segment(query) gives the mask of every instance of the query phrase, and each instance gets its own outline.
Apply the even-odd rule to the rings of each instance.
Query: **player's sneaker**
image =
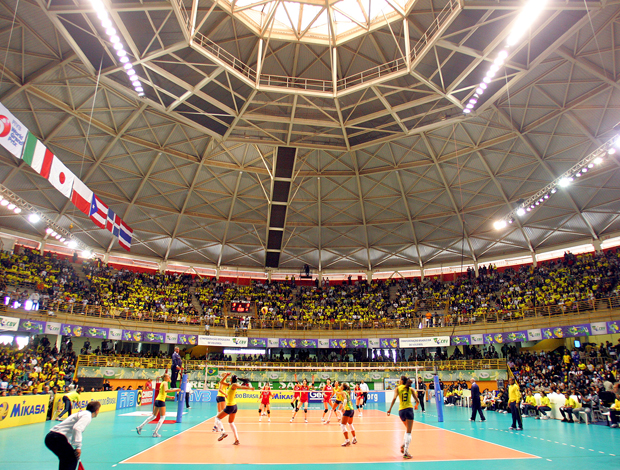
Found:
[[[156,432],[155,433],[154,431],[152,436],[156,438],[161,437],[161,435]]]
[[[239,440],[237,440],[232,444],[235,445],[240,445],[240,444]]]
[[[352,444],[357,444],[358,441],[357,441],[356,437],[353,437]]]
[[[290,420],[291,424],[292,423],[294,419],[292,417]]]
[[[223,432],[218,439],[218,441],[221,441],[228,436],[228,434],[224,432]]]
[[[327,425],[331,422],[329,420],[324,422],[323,421],[323,425]]]
[[[306,422],[304,423],[308,423],[308,420],[307,419],[303,420]]]
[[[406,459],[412,459],[412,456],[407,452],[406,452],[403,454],[403,458]]]
[[[268,422],[271,422],[271,420],[272,419],[268,418]]]
[[[263,416],[259,417],[259,422],[261,422],[262,418],[262,417]]]
[[[404,454],[405,452],[405,446],[403,445],[401,445],[400,452]]]
[[[136,426],[136,431],[138,435],[141,435],[142,428],[139,425],[137,428]]]
[[[346,447],[351,445],[351,443],[348,439],[342,444],[341,445],[342,447]]]
[[[363,414],[360,410],[359,416],[362,417],[363,415]]]

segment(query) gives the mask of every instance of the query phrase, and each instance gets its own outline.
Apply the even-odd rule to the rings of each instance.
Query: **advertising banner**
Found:
[[[607,323],[605,322],[596,322],[594,323],[590,323],[590,328],[593,336],[594,335],[603,335],[608,334]]]
[[[178,334],[174,333],[166,333],[165,343],[168,344],[177,344],[178,342]]]
[[[429,337],[407,338],[399,338],[399,348],[408,348],[431,347],[446,347],[450,345],[450,336],[437,336],[435,337]]]
[[[45,330],[45,321],[39,321],[24,319],[20,319],[18,331],[24,331],[33,334],[42,334]]]
[[[61,323],[51,322],[46,322],[45,329],[45,334],[61,335],[60,334],[62,324]]]
[[[114,329],[110,328],[108,334],[108,339],[113,340],[121,340],[122,338],[122,330],[118,329]]]
[[[558,327],[542,328],[543,339],[555,339],[562,338],[583,336],[587,336],[591,335],[590,324],[582,324],[581,325],[577,325]]]
[[[116,391],[112,391],[108,392],[89,392],[81,393],[76,401],[73,402],[73,414],[77,411],[86,409],[87,404],[92,401],[99,401],[101,404],[100,412],[111,411],[115,410],[117,406],[118,392]],[[57,393],[54,399],[52,420],[55,420],[64,408],[62,397],[65,394]]]
[[[607,323],[607,329],[609,334],[615,334],[620,333],[620,321],[610,321],[608,322]]]
[[[156,343],[163,344],[165,341],[165,333],[157,332],[145,332],[147,331],[143,332],[143,341],[145,342],[152,343]]]
[[[394,349],[399,347],[399,342],[397,338],[380,338],[380,344],[382,349]]]
[[[284,348],[292,348],[290,349],[299,348],[308,348],[313,349],[318,347],[318,343],[317,339],[289,339],[279,338],[279,347]]]
[[[178,337],[178,343],[176,344],[185,345],[189,345],[194,346],[198,344],[198,336],[196,335],[179,334]]]
[[[122,330],[122,340],[124,341],[135,342],[142,342],[143,340],[143,332],[141,331],[129,330]]]
[[[473,345],[483,345],[484,343],[484,339],[483,334],[474,334],[470,335],[470,344]]]
[[[279,347],[279,339],[277,338],[268,338],[268,348],[275,348]]]
[[[364,349],[368,348],[368,340],[366,339],[348,339],[347,342],[347,347],[350,348],[360,349]]]
[[[25,142],[28,130],[20,121],[15,118],[9,110],[0,103],[0,145],[12,154],[18,159],[22,159],[22,152]]]
[[[451,344],[454,345],[470,345],[471,343],[471,339],[470,335],[460,335],[458,336],[452,336],[451,339]]]
[[[483,334],[483,338],[484,344],[495,344],[493,343],[502,344],[503,342],[503,334],[501,333],[494,333],[490,334]]]
[[[322,349],[326,349],[330,347],[329,340],[330,339],[324,339],[320,338],[319,340],[318,338],[318,348]]]
[[[368,341],[368,348],[375,349],[379,348],[380,346],[380,339],[378,338],[369,338]]]
[[[97,327],[93,327],[78,325],[66,324],[62,324],[60,330],[60,334],[65,336],[82,337],[86,337],[104,339],[108,338],[108,328]]]
[[[248,341],[248,346],[251,348],[267,348],[268,346],[268,339],[266,338],[249,338]]]
[[[10,317],[0,316],[0,331],[18,331],[19,325],[19,319],[17,318]]]
[[[50,400],[50,395],[36,395],[18,396],[0,397],[0,429],[46,421],[47,413]]]
[[[516,342],[524,342],[528,341],[528,335],[527,330],[521,330],[523,331],[518,331],[503,333],[503,342],[505,343]]]
[[[329,339],[329,347],[333,349],[338,349],[347,348],[347,340],[345,339]]]
[[[248,338],[244,337],[229,337],[213,336],[199,335],[197,345],[204,346],[229,347],[244,348],[248,346]],[[180,337],[185,336],[192,336],[190,335],[179,335]],[[195,343],[188,343],[180,343],[183,344],[196,344]]]
[[[542,340],[542,333],[541,329],[529,329],[531,330],[527,330],[528,341],[538,341]]]
[[[141,390],[140,405],[143,406],[148,405],[152,405],[153,403],[153,390],[143,390],[142,392]]]
[[[118,390],[117,405],[117,409],[128,408],[135,407],[139,405],[139,398],[141,398],[141,390]]]

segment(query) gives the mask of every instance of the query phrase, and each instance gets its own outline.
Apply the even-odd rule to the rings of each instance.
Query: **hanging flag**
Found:
[[[108,209],[106,224],[106,229],[111,232],[114,236],[118,237],[120,229],[121,218],[110,209]]]
[[[90,210],[91,202],[93,199],[93,193],[79,178],[75,177],[72,190],[71,197],[71,202],[82,212],[86,215],[90,215]]]
[[[121,220],[120,227],[119,240],[118,238],[119,243],[122,247],[128,251],[130,251],[132,240],[133,235],[133,231],[125,222]]]
[[[54,155],[50,169],[48,180],[54,187],[66,197],[70,199],[75,175]]]
[[[0,144],[18,159],[21,158],[22,153],[28,131],[26,127],[10,113],[11,112],[0,103]]]
[[[93,194],[89,215],[92,221],[98,226],[103,229],[106,228],[106,223],[108,208],[97,196]]]
[[[46,148],[44,144],[37,139],[32,133],[28,132],[23,151],[22,159],[27,163],[38,173],[47,179],[49,177],[51,165],[54,158],[54,154],[50,150]]]

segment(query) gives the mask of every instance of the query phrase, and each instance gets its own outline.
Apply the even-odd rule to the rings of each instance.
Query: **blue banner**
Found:
[[[117,409],[136,407],[140,404],[139,398],[141,394],[141,390],[122,390],[118,392],[117,405]]]

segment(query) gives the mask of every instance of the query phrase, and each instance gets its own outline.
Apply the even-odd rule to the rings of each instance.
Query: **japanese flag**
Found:
[[[48,180],[54,187],[66,197],[70,199],[75,176],[55,155],[51,164]]]

